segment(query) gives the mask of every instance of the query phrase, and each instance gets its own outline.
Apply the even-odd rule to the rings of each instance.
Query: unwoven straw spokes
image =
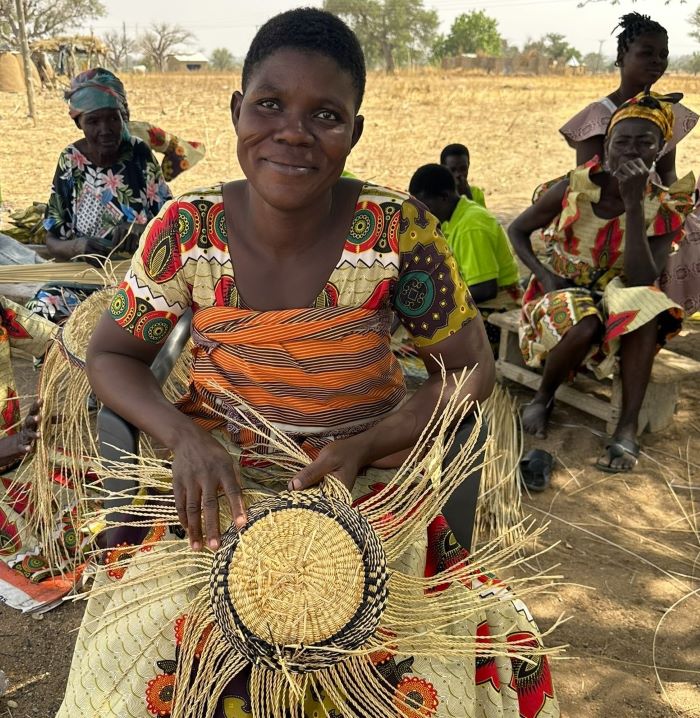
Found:
[[[426,527],[463,479],[484,461],[474,443],[482,421],[479,415],[471,439],[447,467],[442,467],[458,426],[473,404],[460,395],[470,375],[466,372],[442,379],[454,383],[454,393],[434,415],[414,452],[382,490],[356,507],[350,507],[350,493],[333,477],[325,477],[322,489],[281,493],[273,499],[243,490],[253,528],[228,532],[219,553],[191,553],[186,541],[164,540],[111,566],[130,568],[117,585],[125,597],[147,577],[162,584],[147,594],[134,589],[132,599],[102,613],[98,621],[101,629],[180,590],[193,597],[183,611],[187,616],[178,655],[172,718],[210,718],[228,681],[248,666],[252,714],[269,718],[301,717],[306,691],[323,691],[345,718],[385,718],[418,710],[409,696],[398,697],[371,661],[378,651],[429,658],[474,660],[476,656],[505,656],[531,662],[538,656],[556,651],[532,639],[513,638],[511,625],[491,635],[488,645],[475,633],[474,625],[509,596],[503,584],[484,585],[475,576],[488,570],[504,577],[520,598],[550,588],[555,577],[544,573],[513,578],[513,569],[526,561],[519,554],[526,532],[512,541],[490,543],[466,561],[432,577],[411,576],[392,564],[412,542],[424,540]],[[281,478],[311,461],[290,438],[239,400],[240,426],[257,432],[277,453],[264,455],[279,466]],[[143,487],[162,492],[173,479],[167,462],[153,458],[141,458],[140,464],[109,462],[109,473],[116,478],[137,478]],[[173,493],[160,493],[130,507],[130,525],[150,526],[178,524]],[[97,579],[92,596],[111,594],[116,583]],[[86,518],[115,526],[105,510],[98,509]],[[222,525],[231,525],[230,510],[224,500],[220,504]],[[321,581],[316,571],[327,573],[320,597],[312,593]],[[107,498],[127,498],[118,492],[103,492]],[[293,548],[278,550],[283,539]],[[373,582],[375,595],[364,594]],[[529,533],[528,539],[541,535],[539,530]],[[123,677],[113,676],[115,687]],[[361,613],[366,603],[370,614]]]
[[[284,668],[293,673],[316,671],[339,662],[347,651],[360,648],[376,631],[388,598],[388,577],[386,556],[378,536],[364,517],[343,501],[325,495],[319,489],[306,492],[284,492],[256,503],[249,511],[247,524],[240,533],[233,525],[225,534],[210,573],[210,596],[213,611],[222,633],[236,651],[253,663],[277,670]]]

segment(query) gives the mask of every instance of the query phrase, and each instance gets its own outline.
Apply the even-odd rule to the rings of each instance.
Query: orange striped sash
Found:
[[[406,393],[402,372],[389,346],[391,311],[346,307],[259,312],[227,307],[208,307],[195,312],[192,325],[192,336],[195,344],[190,393],[180,401],[180,408],[208,430],[226,427],[243,447],[253,438],[236,425],[240,409],[222,390],[235,395],[254,408],[270,422],[302,440],[309,439],[316,447],[335,437],[356,433],[373,424],[399,405]]]

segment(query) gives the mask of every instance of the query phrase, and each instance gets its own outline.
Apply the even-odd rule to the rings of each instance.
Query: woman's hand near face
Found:
[[[202,516],[209,549],[215,550],[219,548],[221,531],[218,500],[219,492],[223,491],[227,497],[234,522],[240,529],[246,522],[238,467],[228,452],[210,434],[193,424],[192,429],[177,442],[172,463],[173,489],[178,516],[182,525],[187,530],[192,550],[199,550],[203,547]]]
[[[640,158],[636,158],[623,163],[613,172],[613,176],[617,179],[621,197],[626,208],[642,203],[644,194],[649,178],[650,170]]]

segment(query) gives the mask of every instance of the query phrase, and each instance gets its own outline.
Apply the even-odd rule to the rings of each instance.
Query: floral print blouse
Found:
[[[71,239],[77,236],[106,238],[120,222],[125,221],[144,225],[154,217],[171,194],[160,168],[148,146],[134,136],[122,141],[118,160],[109,167],[100,167],[94,164],[72,143],[60,153],[44,221],[44,228],[60,239]]]

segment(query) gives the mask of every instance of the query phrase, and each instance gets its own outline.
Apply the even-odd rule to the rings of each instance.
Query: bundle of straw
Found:
[[[123,279],[130,265],[130,260],[112,262],[107,260],[103,268],[93,266],[84,262],[45,262],[38,264],[21,265],[17,264],[7,265],[0,265],[0,283],[49,283],[53,281],[65,281],[105,286],[116,284]]]
[[[522,524],[523,518],[519,466],[523,451],[522,435],[516,403],[506,388],[497,383],[492,394],[484,405],[484,414],[488,423],[490,440],[486,447],[486,459],[482,474],[481,488],[476,514],[474,533],[475,545],[496,541],[507,543],[519,542],[522,537]]]

